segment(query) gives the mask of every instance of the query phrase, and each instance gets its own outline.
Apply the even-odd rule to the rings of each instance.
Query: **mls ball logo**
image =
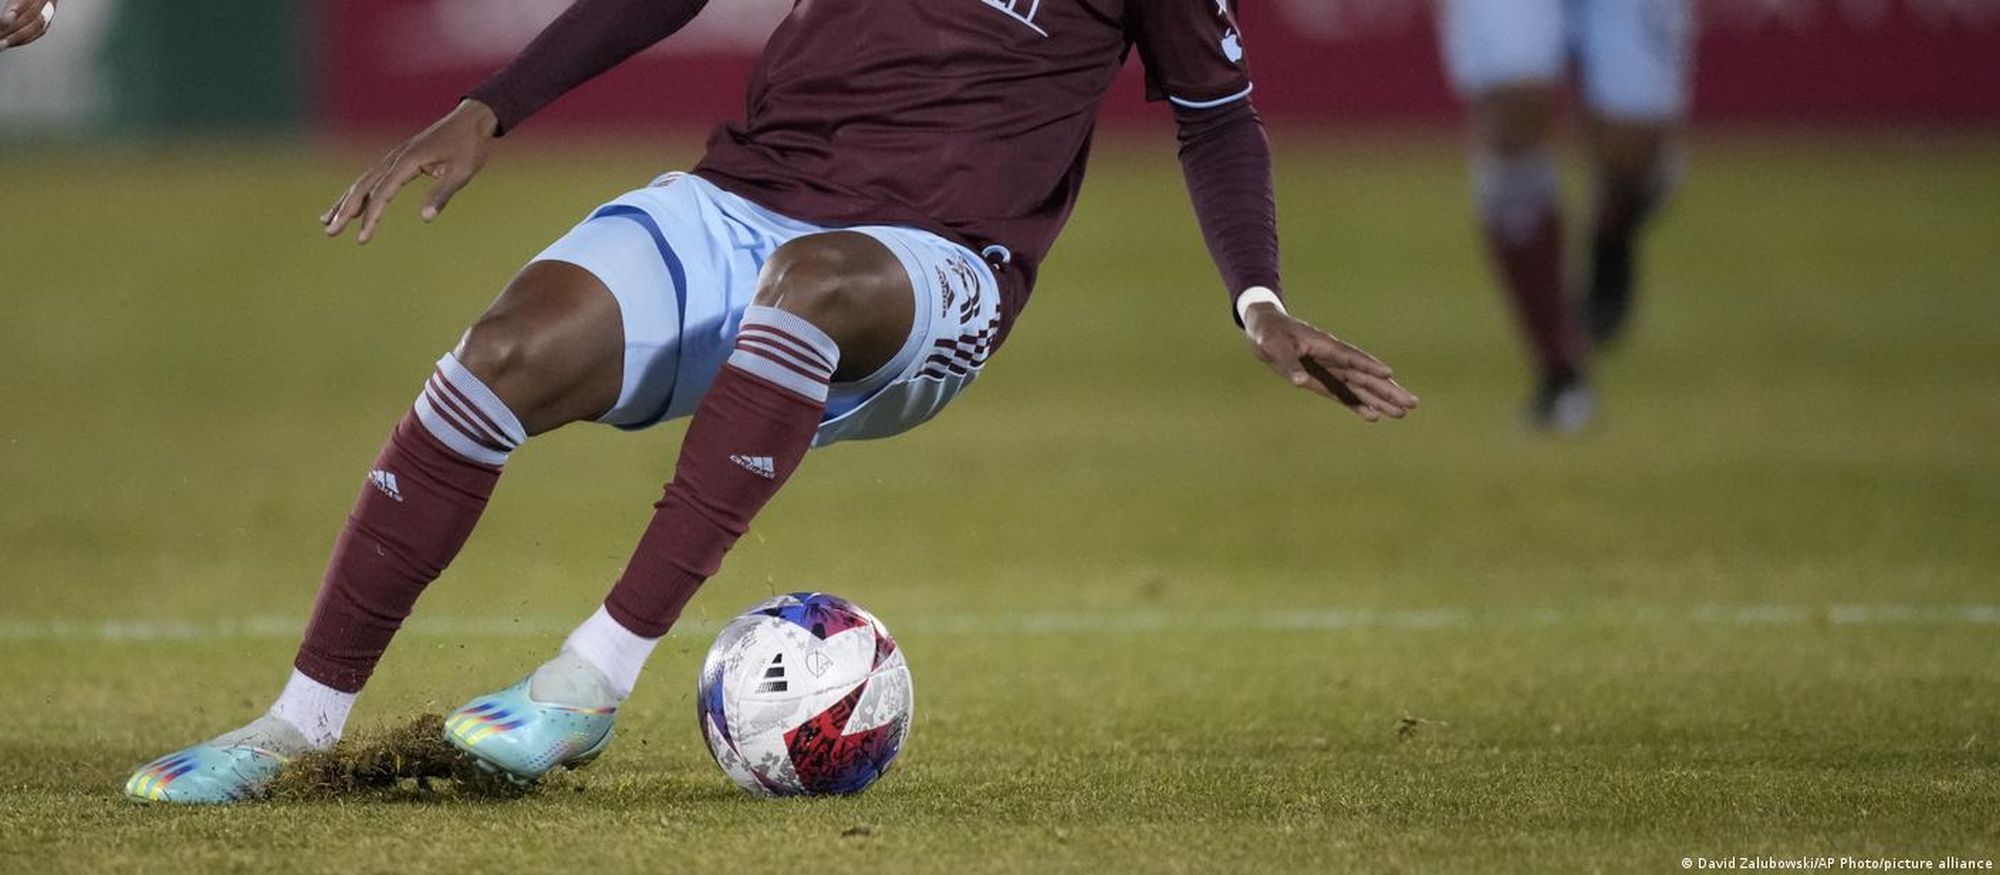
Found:
[[[828,669],[832,667],[833,661],[832,657],[825,653],[823,649],[816,648],[808,653],[805,660],[805,668],[815,677],[822,677]]]

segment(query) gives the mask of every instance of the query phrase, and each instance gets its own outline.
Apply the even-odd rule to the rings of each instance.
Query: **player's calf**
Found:
[[[1592,140],[1598,176],[1596,211],[1591,242],[1588,282],[1581,304],[1584,324],[1593,343],[1601,346],[1615,342],[1623,334],[1633,307],[1638,235],[1677,185],[1682,171],[1682,158],[1673,146],[1670,126],[1662,123],[1634,123],[1602,121],[1594,123]]]

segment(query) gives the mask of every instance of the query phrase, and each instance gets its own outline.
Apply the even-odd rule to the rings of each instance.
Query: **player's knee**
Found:
[[[520,314],[504,313],[485,315],[468,330],[456,353],[461,363],[513,411],[531,436],[601,412],[616,400],[615,390],[603,401],[579,398],[575,392],[582,382],[576,373],[579,357],[547,329]]]
[[[1553,138],[1557,115],[1557,94],[1555,88],[1537,83],[1499,88],[1482,98],[1480,110],[1480,136],[1483,149],[1504,157],[1511,157],[1543,150]]]
[[[1664,129],[1653,127],[1610,126],[1600,133],[1596,147],[1597,163],[1606,185],[1613,188],[1637,191],[1655,192],[1671,188],[1677,170],[1669,135]]]
[[[521,375],[535,372],[537,364],[548,358],[548,344],[540,338],[528,321],[513,313],[489,311],[473,324],[464,336],[457,352],[458,358],[471,372],[489,385],[519,382]]]
[[[901,269],[893,256],[876,240],[858,233],[838,232],[800,237],[777,248],[759,279],[756,303],[781,308],[823,326],[850,321],[857,311],[865,312],[888,293]]]
[[[1532,150],[1510,154],[1483,149],[1473,156],[1471,177],[1473,200],[1477,213],[1488,226],[1502,234],[1507,245],[1517,245],[1533,239],[1558,208],[1560,197],[1560,176],[1553,154],[1547,150]]]
[[[598,415],[615,403],[622,378],[622,325],[615,300],[592,277],[587,284],[579,280],[588,273],[567,264],[538,263],[530,266],[468,330],[455,353],[460,362],[519,417],[531,435],[568,423]]]
[[[870,372],[891,357],[906,337],[913,315],[912,293],[902,264],[878,240],[855,232],[834,232],[800,237],[779,247],[764,266],[755,300],[756,304],[782,309],[807,320],[831,337],[841,347],[840,379]]]

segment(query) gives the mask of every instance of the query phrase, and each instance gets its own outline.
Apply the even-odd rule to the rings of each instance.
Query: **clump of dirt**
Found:
[[[1396,728],[1396,734],[1399,742],[1409,742],[1417,738],[1423,732],[1432,727],[1443,729],[1447,724],[1405,714],[1399,721]]]
[[[522,786],[481,768],[470,758],[444,740],[443,716],[424,714],[390,726],[358,733],[335,744],[332,748],[299,756],[289,762],[273,782],[269,795],[280,800],[320,800],[361,795],[419,798],[451,796],[500,799],[519,798],[540,786]]]

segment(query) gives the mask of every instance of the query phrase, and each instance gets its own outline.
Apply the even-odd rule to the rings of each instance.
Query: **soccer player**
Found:
[[[1439,0],[1444,60],[1455,86],[1474,108],[1475,148],[1472,163],[1474,201],[1501,283],[1512,301],[1540,374],[1525,417],[1532,427],[1572,435],[1590,422],[1595,404],[1585,373],[1590,347],[1611,344],[1623,334],[1632,308],[1637,236],[1676,185],[1682,165],[1673,137],[1686,109],[1693,24],[1689,0]],[[1571,302],[1558,175],[1552,149],[1562,82],[1573,59],[1586,113],[1586,132],[1597,183],[1582,299]]]
[[[1402,417],[1417,403],[1379,360],[1288,314],[1281,300],[1270,152],[1250,95],[1234,13],[1227,0],[801,0],[770,39],[750,86],[747,120],[719,127],[692,173],[669,173],[600,207],[528,264],[437,366],[373,464],[336,544],[290,677],[270,711],[247,725],[139,768],[125,786],[133,799],[216,803],[255,796],[287,757],[334,742],[352,703],[425,586],[442,572],[472,532],[510,454],[530,437],[584,419],[633,430],[692,415],[675,471],[623,573],[598,609],[569,635],[556,656],[513,686],[474,699],[447,718],[447,738],[488,767],[523,781],[597,757],[648,655],[762,508],[796,472],[809,447],[900,434],[935,415],[971,382],[1008,334],[1078,193],[1097,108],[1131,49],[1144,60],[1150,96],[1173,103],[1186,178],[1202,229],[1255,355],[1290,384],[1341,402],[1367,421]],[[373,239],[398,193],[420,175],[434,180],[420,216],[433,220],[480,168],[494,140],[567,91],[683,27],[704,0],[579,0],[456,108],[363,174],[322,217],[326,235]]]

